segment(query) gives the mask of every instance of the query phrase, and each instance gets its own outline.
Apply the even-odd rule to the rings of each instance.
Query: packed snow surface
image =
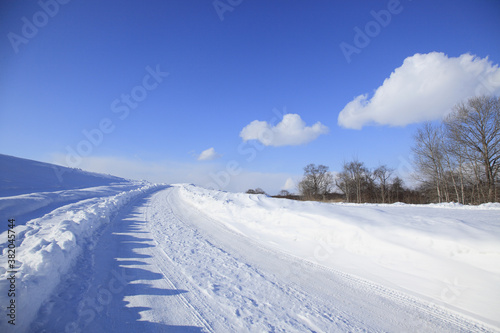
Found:
[[[30,220],[24,225],[19,225],[14,228],[14,233],[4,231],[0,239],[3,251],[2,264],[0,268],[0,290],[5,291],[0,295],[0,299],[5,302],[1,304],[9,304],[7,298],[11,283],[9,279],[14,271],[17,282],[15,296],[18,301],[16,311],[20,318],[17,324],[21,331],[33,320],[42,303],[55,291],[57,286],[61,281],[61,276],[67,274],[83,251],[87,249],[94,236],[95,232],[105,223],[109,223],[116,214],[130,201],[159,186],[150,184],[107,197],[100,197],[101,192],[96,190],[93,198],[83,200],[57,208],[41,217]],[[16,235],[17,246],[15,249],[16,269],[8,269],[8,260],[9,249],[8,235]],[[7,227],[7,219],[14,217],[17,222],[17,217],[10,215],[6,218],[2,211],[2,217]],[[45,192],[37,197],[50,197],[52,193]],[[26,200],[20,199],[21,207]]]
[[[37,192],[0,197],[2,260],[0,264],[0,303],[3,309],[0,321],[0,332],[339,332],[500,332],[500,205],[494,203],[474,207],[454,204],[428,205],[367,205],[303,202],[270,198],[264,195],[239,194],[208,190],[188,184],[168,185],[121,181],[99,186],[74,183],[64,189],[40,186]],[[15,297],[10,296],[12,269],[8,265],[8,239],[7,222],[8,218],[16,218]],[[15,326],[8,323],[8,304],[15,298]],[[11,188],[21,189],[13,179]]]
[[[237,194],[207,190],[193,186],[181,186],[181,195],[197,208],[235,231],[270,247],[319,265],[356,276],[433,302],[494,324],[500,325],[500,238],[500,204],[486,204],[478,206],[467,206],[456,204],[408,205],[402,204],[329,204],[314,202],[302,202],[270,198],[264,195]]]

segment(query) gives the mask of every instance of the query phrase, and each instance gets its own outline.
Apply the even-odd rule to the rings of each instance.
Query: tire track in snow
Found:
[[[148,214],[156,239],[171,261],[177,264],[179,268],[174,274],[174,284],[183,289],[194,289],[198,291],[184,294],[189,301],[196,303],[197,308],[216,331],[249,331],[253,330],[280,331],[315,331],[317,325],[322,326],[322,331],[327,331],[335,327],[337,331],[367,331],[368,328],[356,319],[347,317],[336,309],[336,316],[324,315],[320,305],[315,304],[307,295],[291,287],[274,280],[273,276],[239,260],[204,237],[180,217],[175,215],[172,210],[175,204],[169,201],[171,192],[163,191],[154,196],[152,207],[156,207],[156,212]],[[309,325],[320,317],[320,324]],[[296,315],[297,311],[303,314],[301,318]],[[315,318],[307,320],[303,318]]]
[[[64,292],[51,300],[54,309],[68,308],[67,312],[82,310],[82,305],[94,296],[100,286],[108,284],[113,270],[125,270],[124,276],[128,277],[127,284],[123,291],[113,296],[113,301],[106,305],[93,324],[87,328],[106,328],[108,332],[180,331],[235,332],[256,331],[285,332],[372,332],[393,331],[488,332],[487,328],[431,304],[420,301],[412,297],[332,269],[328,269],[264,246],[227,228],[217,221],[210,218],[179,197],[176,188],[169,188],[141,198],[124,208],[96,241],[97,245],[92,250],[91,257],[100,256],[98,262],[93,261],[91,271],[78,278],[91,289],[74,297],[81,300],[79,305],[65,303]],[[172,326],[181,317],[194,326]],[[63,323],[66,318],[52,313],[52,317]],[[66,288],[73,288],[76,281],[70,281]],[[50,328],[49,319],[44,326]],[[116,326],[110,325],[108,321],[114,322]],[[77,268],[72,275],[78,274]]]
[[[276,283],[316,300],[311,307],[315,309],[314,313],[319,314],[324,306],[330,306],[329,311],[334,312],[338,318],[362,318],[363,322],[359,325],[361,330],[366,329],[370,331],[402,329],[407,330],[463,332],[489,332],[495,330],[474,320],[448,310],[437,305],[371,282],[337,271],[320,266],[272,249],[267,248],[237,233],[205,215],[193,206],[185,202],[173,193],[168,204],[184,217],[185,222],[192,220],[191,227],[201,229],[220,247],[223,243],[226,249],[241,260],[248,262],[252,261],[265,270],[273,273]],[[257,258],[259,255],[268,258],[277,258],[285,263],[284,268],[291,270],[284,276],[270,265]],[[344,299],[339,300],[346,312],[340,310],[325,300],[325,296],[335,298],[335,293],[344,294]],[[324,283],[329,287],[311,288],[315,282]],[[294,277],[294,270],[297,266],[310,268],[302,270]],[[257,256],[248,255],[251,251],[258,252]],[[356,311],[356,307],[360,307],[364,311]],[[246,243],[245,247],[237,245],[241,244]],[[171,193],[177,189],[170,189]],[[329,288],[336,292],[329,292]],[[315,279],[318,274],[321,278]],[[348,329],[353,331],[353,326]],[[345,316],[340,315],[347,312]]]
[[[201,332],[203,327],[196,327],[198,323],[192,315],[191,308],[185,307],[180,298],[185,291],[175,288],[168,284],[164,274],[152,259],[150,249],[155,247],[151,235],[147,233],[144,210],[151,194],[151,191],[139,197],[122,209],[111,222],[95,235],[86,246],[86,251],[79,260],[79,264],[66,276],[57,288],[57,292],[43,306],[50,311],[41,311],[29,332],[197,332]],[[74,290],[77,285],[81,290]]]
[[[188,300],[180,293],[179,297],[186,308],[191,309],[193,314],[199,322],[199,324],[205,328],[209,332],[215,332],[211,326],[194,306],[188,302]],[[163,280],[164,278],[172,289],[179,289],[177,285],[172,281],[168,278],[169,270],[166,266],[164,260],[155,260],[155,261],[159,270],[163,273]],[[166,258],[171,264],[175,264],[172,260],[167,254],[159,245],[158,241],[154,240],[156,245],[154,249],[157,255],[151,257],[156,258]],[[144,217],[145,221],[149,221],[149,212],[151,208],[150,201],[149,201],[146,206],[144,210]],[[157,252],[161,250],[161,254]]]

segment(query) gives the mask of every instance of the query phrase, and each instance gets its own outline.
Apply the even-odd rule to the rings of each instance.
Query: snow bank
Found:
[[[289,254],[337,271],[341,271],[433,302],[491,324],[500,327],[498,312],[500,305],[500,204],[490,204],[475,206],[467,206],[450,204],[430,205],[381,205],[331,204],[274,199],[263,195],[239,194],[208,190],[190,185],[179,185],[179,192],[182,198],[211,217],[225,224],[228,228],[252,238],[267,246],[273,247]]]
[[[106,197],[96,197],[61,207],[42,217],[29,221],[24,228],[25,235],[21,244],[16,244],[16,268],[15,281],[16,289],[15,293],[17,318],[15,330],[23,333],[34,318],[43,302],[53,293],[61,278],[74,264],[84,248],[88,245],[94,234],[99,228],[112,220],[116,213],[131,201],[149,192],[163,186],[150,184],[136,189],[125,191],[115,195]],[[7,266],[7,248],[4,248],[0,270],[0,290],[9,290],[8,278],[12,273],[6,270]],[[7,292],[0,295],[0,303],[5,310],[4,304],[8,304]],[[0,332],[3,325],[7,325],[6,320],[1,320],[0,325]]]
[[[47,208],[49,212],[53,206],[60,206],[63,204],[67,204],[90,198],[110,196],[126,191],[133,190],[148,184],[145,182],[130,181],[130,182],[108,186],[104,186],[49,192],[39,192],[14,196],[4,197],[0,197],[0,219],[5,220],[15,217],[18,225],[23,224],[30,220],[31,215],[38,217],[44,214],[38,214],[40,209]],[[7,228],[7,224],[0,224],[0,232],[4,232]],[[35,214],[29,214],[35,212]]]

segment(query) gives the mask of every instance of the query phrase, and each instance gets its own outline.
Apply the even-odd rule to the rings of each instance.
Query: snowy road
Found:
[[[384,287],[329,269],[321,267],[270,248],[226,227],[193,206],[180,195],[178,187],[171,187],[152,194],[145,194],[137,198],[120,211],[115,217],[86,248],[73,270],[63,276],[57,290],[44,305],[29,330],[38,332],[298,332],[487,332],[488,328],[453,312]]]

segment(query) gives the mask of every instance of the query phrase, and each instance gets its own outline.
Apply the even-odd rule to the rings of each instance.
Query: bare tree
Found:
[[[326,193],[329,193],[333,185],[333,177],[329,170],[327,166],[322,165],[308,164],[304,169],[304,176],[298,185],[298,189],[303,196],[309,199],[317,199],[321,197],[324,201]]]
[[[341,191],[344,195],[346,199],[347,202],[351,202],[353,200],[353,196],[356,190],[355,191],[355,186],[354,181],[349,173],[346,169],[346,165],[344,162],[344,170],[341,172],[337,174],[335,181],[336,185]]]
[[[436,126],[429,122],[424,123],[423,127],[418,129],[414,139],[415,139],[415,144],[412,148],[414,155],[417,169],[423,177],[422,181],[425,182],[433,183],[436,191],[438,201],[441,202],[448,199],[448,196],[446,184],[444,180],[443,157],[444,153],[442,143],[443,134],[440,126]]]
[[[489,97],[484,96],[471,98],[465,102],[457,104],[452,111],[439,126],[426,122],[417,132],[415,136],[415,144],[413,148],[415,162],[422,185],[420,189],[429,194],[429,189],[434,188],[435,197],[429,196],[429,201],[449,201],[451,197],[464,204],[467,202],[478,203],[489,201],[498,201],[499,197],[500,165],[500,99],[496,97]]]
[[[394,170],[389,168],[385,165],[381,165],[373,171],[373,176],[378,180],[380,189],[381,199],[382,203],[385,203],[387,199],[388,189],[387,190],[388,181],[391,177]]]
[[[259,188],[255,188],[257,189],[250,189],[245,192],[248,194],[266,194],[266,193],[263,189]]]
[[[356,199],[355,202],[360,203],[363,201],[363,197],[366,197],[368,193],[373,186],[373,180],[369,171],[364,164],[356,159],[350,162],[344,162],[342,171],[337,175],[336,184],[339,189],[344,193],[347,201],[352,202]]]
[[[445,138],[443,145],[444,156],[444,160],[448,176],[449,174],[448,180],[451,180],[455,194],[457,202],[464,204],[466,199],[465,197],[466,183],[465,185],[466,177],[466,167],[467,159],[465,158],[464,149],[461,145],[456,145],[450,139]],[[444,135],[447,135],[446,130]]]
[[[278,196],[285,197],[289,196],[292,194],[287,190],[283,190],[285,189],[281,190],[278,194]]]
[[[496,189],[496,181],[500,168],[500,98],[483,96],[471,98],[465,103],[458,104],[454,109],[446,118],[444,122],[447,133],[447,137],[456,145],[463,147],[462,152],[469,161],[473,163],[481,163],[485,173],[477,179],[480,183],[484,177],[486,192],[485,198],[489,201],[495,201],[498,197]]]
[[[390,187],[390,193],[391,191],[393,197],[392,200],[394,202],[399,202],[403,201],[402,196],[403,192],[405,191],[404,186],[403,180],[397,176],[392,180]]]

